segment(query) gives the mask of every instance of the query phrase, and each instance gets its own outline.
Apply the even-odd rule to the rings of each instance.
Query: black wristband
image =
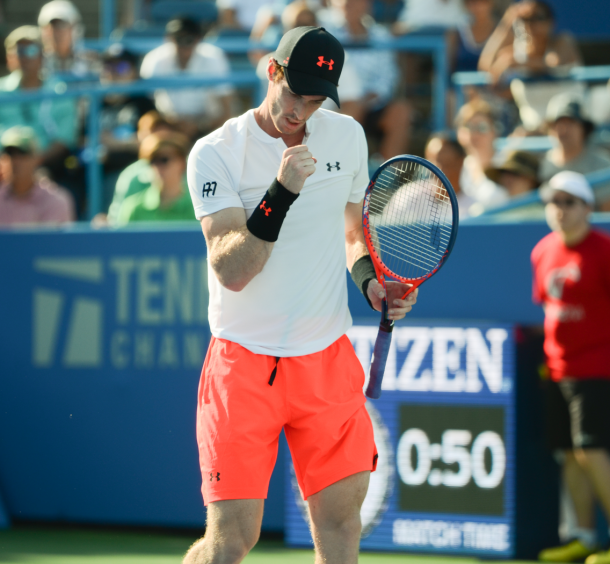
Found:
[[[364,296],[371,308],[374,309],[367,292],[368,285],[371,280],[376,278],[376,273],[370,255],[365,255],[356,261],[352,267],[351,274],[352,279]]]
[[[275,179],[246,223],[247,229],[254,235],[260,239],[269,242],[273,242],[277,241],[282,224],[291,205],[300,196],[289,191]]]

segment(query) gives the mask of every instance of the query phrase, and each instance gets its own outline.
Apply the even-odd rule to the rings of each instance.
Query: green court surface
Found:
[[[178,535],[167,532],[141,532],[54,527],[17,526],[7,531],[0,531],[0,563],[23,564],[180,564],[184,553],[197,536]],[[243,562],[250,564],[313,564],[313,554],[312,550],[295,550],[285,548],[281,541],[262,540]],[[383,564],[474,564],[480,562],[476,559],[396,554],[362,553],[358,562],[366,564],[378,563]]]

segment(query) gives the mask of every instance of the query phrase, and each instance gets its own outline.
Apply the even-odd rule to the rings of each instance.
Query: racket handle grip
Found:
[[[375,344],[369,374],[369,382],[365,393],[368,398],[377,399],[381,396],[381,387],[387,359],[391,343],[393,324],[389,325],[382,322],[380,326],[377,338]]]

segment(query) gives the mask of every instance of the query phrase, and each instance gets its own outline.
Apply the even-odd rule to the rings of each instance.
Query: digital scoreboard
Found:
[[[366,402],[373,423],[379,456],[377,471],[371,474],[370,487],[361,512],[363,527],[361,546],[362,550],[383,550],[417,552],[444,552],[485,556],[512,557],[515,551],[514,401],[514,343],[512,327],[506,325],[478,323],[419,325],[395,327],[380,400]],[[308,528],[306,506],[299,494],[291,462],[287,466],[286,540],[289,546],[312,546]],[[367,373],[377,330],[377,326],[355,325],[348,334]]]

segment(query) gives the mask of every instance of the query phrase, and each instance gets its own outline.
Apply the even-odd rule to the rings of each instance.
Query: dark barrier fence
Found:
[[[6,274],[0,280],[0,307],[4,321],[0,327],[0,429],[0,485],[7,511],[13,519],[200,528],[204,523],[195,435],[195,415],[198,379],[209,335],[207,320],[207,277],[204,240],[195,221],[184,226],[98,231],[75,227],[62,230],[0,231],[0,250]],[[461,227],[455,250],[445,268],[422,287],[417,306],[405,327],[441,327],[468,328],[541,324],[542,311],[531,303],[529,253],[548,228],[541,223],[489,224],[483,219]],[[524,532],[556,531],[556,490],[548,472],[553,465],[531,428],[537,404],[529,390],[536,387],[535,367],[515,371],[514,526],[511,554],[532,554],[544,534],[529,542]],[[284,530],[285,452],[281,451],[273,477],[263,525],[265,530]],[[357,331],[366,331],[379,320],[348,279],[350,305]],[[483,339],[465,332],[484,346],[493,365],[493,338],[483,329]],[[394,383],[406,362],[404,350],[394,358]],[[359,337],[352,339],[361,357],[369,355]],[[420,401],[417,390],[405,391],[409,403]],[[609,217],[597,216],[596,223],[610,231]],[[478,379],[487,382],[480,360]]]

